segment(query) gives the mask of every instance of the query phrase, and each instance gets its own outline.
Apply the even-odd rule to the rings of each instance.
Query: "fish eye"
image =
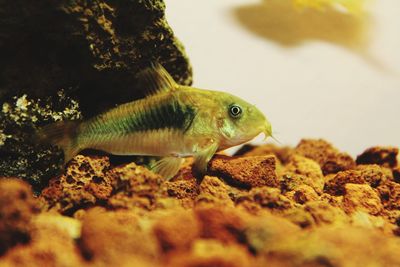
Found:
[[[240,106],[236,105],[231,105],[233,106],[230,106],[229,110],[231,117],[236,118],[238,118],[242,113],[242,108]]]

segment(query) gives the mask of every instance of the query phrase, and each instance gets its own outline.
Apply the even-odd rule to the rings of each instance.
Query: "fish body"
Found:
[[[194,166],[201,174],[206,171],[208,162],[217,151],[244,143],[263,133],[267,136],[271,136],[271,125],[265,117],[256,107],[233,95],[223,92],[199,89],[191,87],[178,85],[160,64],[141,73],[148,94],[145,98],[121,105],[84,122],[70,122],[53,125],[44,128],[41,132],[42,139],[59,146],[64,150],[65,159],[68,160],[80,151],[88,148],[101,150],[116,155],[139,155],[164,157],[152,167],[155,171],[168,178],[172,177],[178,171],[184,157],[194,156],[195,160]]]

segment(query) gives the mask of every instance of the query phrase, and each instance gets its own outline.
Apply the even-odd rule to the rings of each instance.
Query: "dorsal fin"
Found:
[[[179,86],[168,72],[162,65],[158,63],[154,63],[149,67],[138,73],[137,77],[139,82],[140,88],[146,96],[168,91],[176,90]]]

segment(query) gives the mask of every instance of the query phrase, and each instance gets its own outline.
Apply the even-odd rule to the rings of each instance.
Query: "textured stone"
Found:
[[[283,191],[288,191],[293,190],[302,185],[307,185],[313,188],[316,192],[320,194],[323,192],[324,184],[324,177],[320,167],[316,162],[312,160],[298,155],[295,155],[289,158],[288,164],[284,167],[281,184]]]
[[[222,205],[228,207],[232,207],[235,205],[229,195],[229,186],[222,182],[219,178],[211,176],[205,176],[200,185],[200,193],[196,200],[199,203],[212,203],[215,205]]]
[[[356,160],[357,164],[375,164],[383,166],[392,168],[397,166],[397,157],[399,150],[397,147],[371,147],[363,152],[362,154],[358,156]]]
[[[294,204],[290,199],[283,195],[282,195],[280,190],[276,188],[264,187],[259,188],[254,188],[246,194],[244,194],[236,200],[237,205],[241,205],[250,201],[256,204],[265,209],[266,209],[280,213],[279,212],[292,208]]]
[[[71,214],[80,208],[92,206],[101,201],[107,200],[111,195],[113,189],[112,182],[113,177],[106,175],[107,172],[110,168],[110,164],[107,157],[86,157],[78,154],[68,165],[65,174],[51,179],[48,187],[43,190],[40,198],[44,203],[46,209],[59,211],[64,214]]]
[[[388,181],[377,188],[378,192],[379,192],[382,203],[386,209],[391,210],[393,210],[400,209],[400,184],[394,182]]]
[[[344,192],[344,187],[347,183],[360,184],[367,183],[374,188],[378,186],[382,183],[388,180],[391,180],[391,177],[387,177],[392,174],[388,172],[383,168],[377,165],[361,165],[356,167],[358,169],[343,171],[338,173],[334,176],[327,180],[325,186],[325,191],[331,194],[336,195],[342,195]]]
[[[310,201],[314,201],[319,200],[319,196],[318,195],[313,188],[307,185],[301,185],[297,187],[292,191],[290,191],[285,194],[288,198],[294,200],[292,201],[296,202],[300,204],[303,204]]]
[[[372,215],[377,215],[381,213],[383,209],[379,196],[369,185],[349,184],[351,183],[345,185],[345,192],[343,200],[344,210],[348,213],[352,213],[360,211],[368,213]]]
[[[355,163],[351,156],[346,153],[340,152],[329,143],[322,139],[303,139],[297,146],[293,152],[303,156],[311,159],[315,161],[320,165],[324,175],[335,173],[345,170],[351,169],[355,167]]]
[[[152,210],[157,208],[159,203],[157,201],[161,198],[167,196],[167,191],[165,187],[161,186],[164,180],[161,176],[154,173],[142,166],[139,166],[134,163],[129,163],[131,164],[123,165],[112,169],[106,174],[110,177],[110,181],[114,181],[113,188],[113,195],[108,200],[108,205],[113,208],[135,209]]]
[[[276,164],[274,156],[235,157],[229,157],[220,155],[215,157],[210,163],[209,169],[210,173],[216,176],[224,178],[228,183],[232,183],[240,186],[241,185],[245,187],[259,187],[263,186],[278,187],[279,183],[275,170]]]

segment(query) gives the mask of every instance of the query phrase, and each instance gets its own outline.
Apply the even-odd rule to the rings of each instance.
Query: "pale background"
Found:
[[[279,10],[269,10],[263,0],[166,0],[168,20],[175,33],[184,45],[194,69],[194,87],[228,91],[257,105],[270,119],[276,136],[283,144],[296,145],[301,138],[323,138],[331,142],[340,149],[348,152],[355,156],[370,146],[379,145],[392,145],[400,147],[400,0],[378,0],[370,4],[370,16],[367,24],[349,22],[347,17],[339,18],[326,22],[324,17],[307,16],[306,21],[300,25],[294,16],[281,20]],[[333,27],[335,37],[325,36],[325,30],[317,27]],[[356,36],[366,29],[370,34],[369,42]],[[293,40],[287,40],[280,35],[288,33],[296,35]],[[284,31],[279,30],[285,22]],[[298,27],[304,27],[299,33]]]

